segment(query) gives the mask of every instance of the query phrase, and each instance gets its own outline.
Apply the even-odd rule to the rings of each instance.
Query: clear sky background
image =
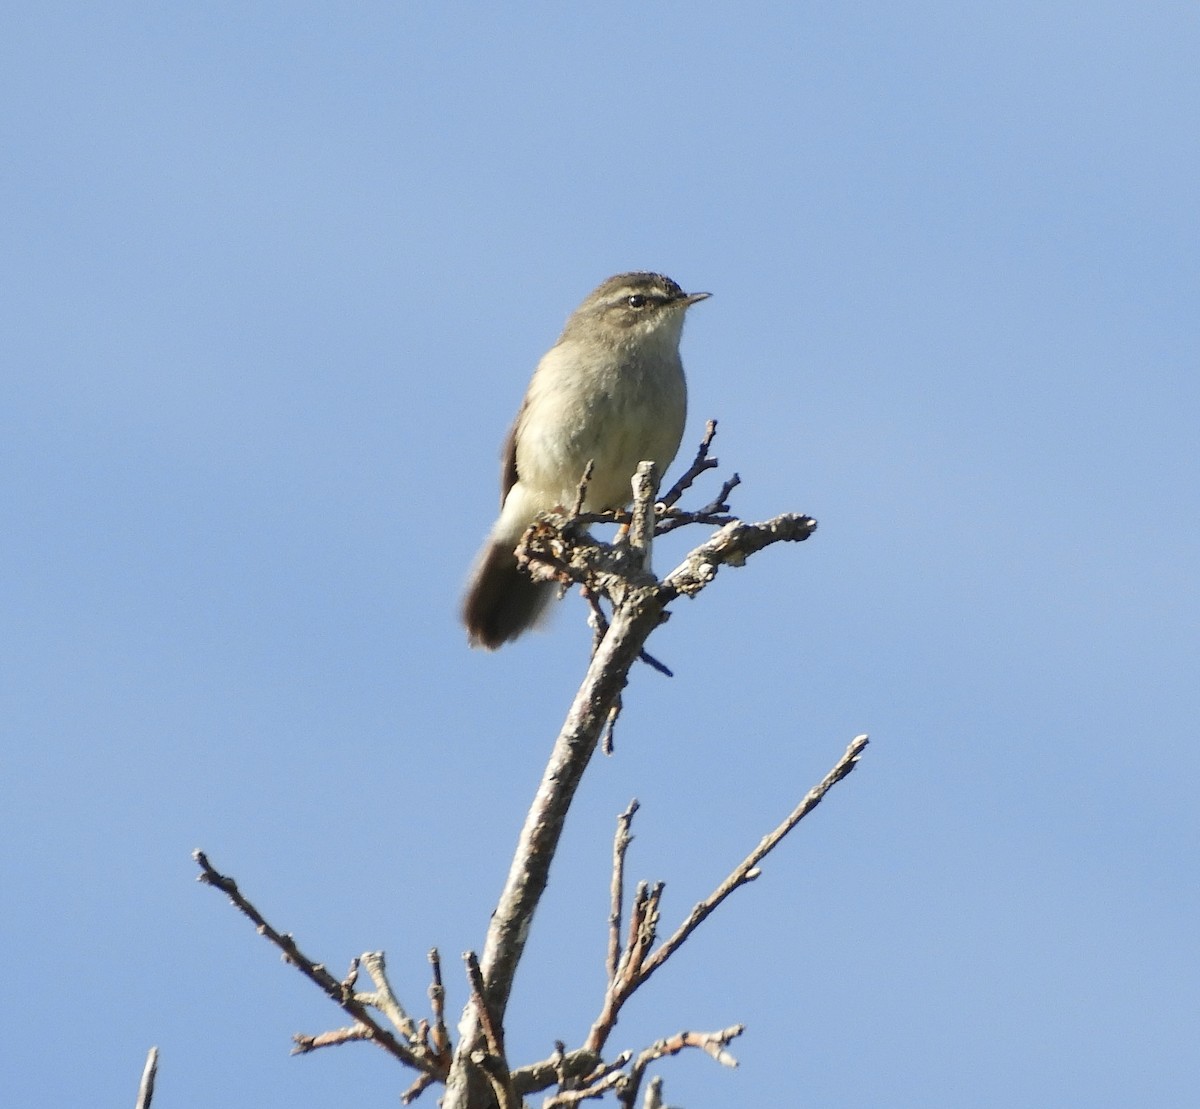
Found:
[[[453,1014],[465,1000],[458,955],[481,944],[522,817],[589,650],[581,602],[565,601],[549,629],[493,656],[467,650],[455,613],[463,578],[496,509],[497,451],[533,366],[580,298],[611,272],[651,267],[715,296],[691,312],[683,343],[693,399],[684,454],[715,416],[722,470],[743,476],[734,507],[748,519],[804,510],[822,525],[811,543],[769,551],[677,611],[649,645],[677,674],[634,673],[612,759],[596,761],[584,782],[512,1002],[509,1045],[519,1063],[581,1040],[600,1003],[611,830],[630,797],[641,799],[629,877],[666,880],[664,926],[673,926],[821,777],[857,732],[873,736],[863,764],[625,1012],[612,1047],[745,1021],[733,1072],[697,1053],[661,1064],[669,1103],[687,1106],[1194,1106],[1200,1103],[1200,744],[1197,740],[1200,295],[1200,18],[1193,3],[628,4],[42,4],[9,7],[1,25],[0,416],[3,773],[0,800],[5,1104],[131,1105],[146,1049],[160,1045],[162,1107],[393,1105],[411,1076],[365,1044],[293,1060],[288,1037],[341,1025],[340,1014],[195,877],[189,851],[200,846],[309,952],[340,974],[353,954],[383,947],[404,1000],[423,1012],[429,947],[443,950]],[[658,568],[670,567],[699,532],[661,543]]]

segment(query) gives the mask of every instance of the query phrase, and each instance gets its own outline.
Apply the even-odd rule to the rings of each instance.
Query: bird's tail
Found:
[[[554,582],[536,582],[518,565],[514,550],[517,541],[493,534],[488,540],[479,556],[469,581],[462,607],[462,618],[468,632],[470,644],[492,650],[517,637],[536,624],[558,589]]]

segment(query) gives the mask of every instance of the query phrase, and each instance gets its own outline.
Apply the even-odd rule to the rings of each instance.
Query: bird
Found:
[[[661,478],[679,450],[686,416],[687,390],[679,348],[686,309],[712,295],[706,292],[687,293],[675,281],[657,272],[627,272],[610,277],[591,292],[569,317],[557,341],[539,361],[502,451],[500,513],[476,559],[460,611],[471,646],[495,650],[537,624],[557,589],[555,582],[536,582],[518,564],[514,549],[539,513],[573,504],[587,464],[594,463],[581,510],[596,513],[624,507],[631,499],[631,479],[640,461],[653,461]]]

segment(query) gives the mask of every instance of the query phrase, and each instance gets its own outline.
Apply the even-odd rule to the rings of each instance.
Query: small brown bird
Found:
[[[711,294],[685,293],[677,283],[660,274],[636,272],[611,277],[594,290],[570,316],[558,341],[540,360],[504,447],[501,475],[501,511],[475,563],[461,611],[471,645],[495,649],[535,624],[557,589],[554,583],[536,583],[516,564],[515,547],[538,513],[571,505],[588,461],[595,462],[583,510],[604,512],[630,503],[630,481],[639,461],[652,460],[661,478],[679,450],[686,414],[686,387],[679,346],[686,309]]]

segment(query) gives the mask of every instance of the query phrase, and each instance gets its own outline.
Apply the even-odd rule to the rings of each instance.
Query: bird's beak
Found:
[[[689,307],[694,304],[709,298],[712,294],[708,292],[698,292],[687,294],[681,298],[684,305]]]

